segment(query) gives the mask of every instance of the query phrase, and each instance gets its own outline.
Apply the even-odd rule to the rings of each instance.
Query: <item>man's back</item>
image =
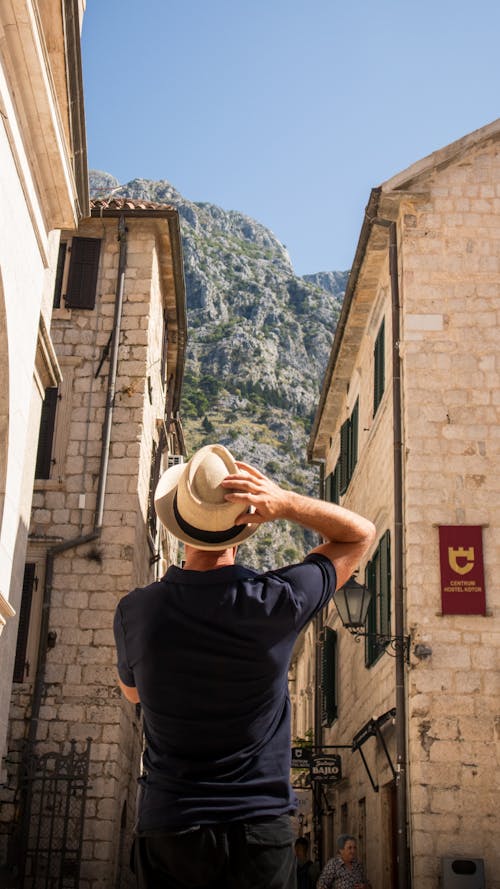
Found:
[[[210,823],[284,813],[293,807],[289,778],[290,720],[287,681],[288,663],[298,632],[329,596],[336,579],[330,562],[315,555],[309,562],[260,576],[242,566],[229,566],[203,572],[170,567],[164,580],[128,594],[121,602],[117,611],[120,675],[125,683],[129,673],[136,685],[143,709],[146,744],[144,760],[146,794],[142,804],[141,827]]]

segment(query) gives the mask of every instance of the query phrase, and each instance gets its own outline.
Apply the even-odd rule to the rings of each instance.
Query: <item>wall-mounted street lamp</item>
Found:
[[[361,638],[367,638],[383,652],[393,657],[402,656],[407,663],[409,662],[410,636],[379,634],[365,631],[367,614],[371,599],[371,593],[365,585],[357,582],[353,575],[344,585],[335,592],[333,599],[343,625],[355,638],[359,642]]]

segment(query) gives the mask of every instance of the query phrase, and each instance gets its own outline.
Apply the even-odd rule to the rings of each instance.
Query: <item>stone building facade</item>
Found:
[[[16,0],[0,3],[0,377],[2,381],[0,396],[0,634],[0,758],[4,754],[11,682],[29,522],[40,411],[46,387],[59,385],[61,374],[50,333],[52,298],[57,259],[60,229],[76,230],[79,219],[89,212],[80,46],[80,30],[84,6],[83,0]]]
[[[496,580],[500,567],[499,365],[498,332],[500,301],[500,126],[500,119],[415,164],[371,192],[309,446],[309,458],[324,463],[324,496],[368,516],[376,523],[378,538],[356,578],[373,592],[365,630],[373,634],[398,636],[403,645],[396,658],[389,643],[379,648],[373,635],[357,644],[340,622],[333,602],[324,616],[318,644],[331,640],[330,684],[334,681],[332,710],[316,723],[316,743],[353,745],[342,753],[342,781],[327,786],[320,808],[325,845],[341,831],[355,834],[374,889],[412,886],[416,889],[443,887],[451,866],[476,868],[477,885],[500,888],[498,836],[500,594]],[[480,576],[481,544],[484,564],[484,585]]]
[[[3,864],[8,877],[26,887],[36,887],[57,873],[66,874],[65,887],[125,887],[130,879],[127,861],[142,747],[140,711],[125,700],[118,690],[112,620],[120,596],[159,577],[176,555],[176,544],[157,524],[152,497],[159,475],[169,461],[183,461],[184,447],[179,411],[186,342],[186,309],[178,212],[169,206],[120,199],[92,201],[91,217],[82,222],[77,233],[62,232],[51,331],[62,379],[47,391],[41,420],[32,511],[12,690],[6,785],[2,793],[1,819]],[[52,781],[42,783],[43,768]]]

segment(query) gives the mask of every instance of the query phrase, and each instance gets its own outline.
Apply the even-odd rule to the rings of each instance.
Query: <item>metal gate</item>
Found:
[[[31,756],[26,777],[27,783],[27,800],[22,841],[23,852],[21,864],[21,889],[78,889],[81,859],[85,809],[88,781],[91,740],[88,738],[86,748],[80,754],[76,749],[76,741],[72,740],[68,754],[48,753]]]

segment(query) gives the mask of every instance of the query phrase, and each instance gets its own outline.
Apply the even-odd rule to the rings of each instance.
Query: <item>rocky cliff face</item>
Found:
[[[269,229],[241,213],[224,210],[212,204],[189,202],[167,182],[136,179],[122,186],[110,174],[93,172],[90,179],[92,196],[115,195],[168,203],[178,208],[181,221],[188,310],[188,349],[181,413],[190,454],[200,445],[217,441],[227,446],[237,458],[250,462],[285,485],[306,493],[317,494],[317,469],[306,464],[306,445],[346,284],[347,272],[324,272],[299,278],[295,275],[286,249]],[[316,544],[313,535],[280,522],[264,527],[240,550],[240,558],[262,569],[301,558],[305,550]]]

